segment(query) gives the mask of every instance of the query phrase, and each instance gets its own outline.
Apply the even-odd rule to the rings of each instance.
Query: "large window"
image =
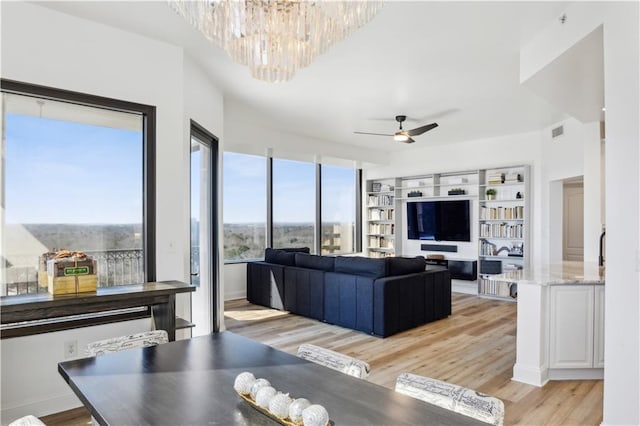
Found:
[[[361,171],[357,169],[228,152],[224,152],[224,260],[230,262],[264,258],[264,248],[308,247],[312,253],[333,254],[353,253],[360,249],[360,179]]]
[[[356,196],[357,170],[350,168],[322,165],[321,170],[321,254],[340,253],[351,253],[355,251],[356,231]]]
[[[154,203],[145,197],[147,187],[145,161],[147,115],[141,112],[124,112],[121,107],[126,104],[116,100],[119,110],[79,104],[79,94],[48,89],[46,96],[40,94],[44,88],[24,85],[27,89],[34,88],[35,93],[11,91],[13,87],[23,88],[21,84],[3,81],[3,102],[4,106],[2,143],[5,154],[1,173],[2,198],[0,254],[3,260],[0,279],[2,296],[48,291],[38,271],[44,269],[39,256],[56,249],[82,251],[96,260],[98,287],[144,282],[148,277],[145,273],[149,254],[145,249],[149,241],[144,211]],[[66,94],[72,95],[73,103],[63,100]],[[87,100],[111,101],[87,96]],[[62,98],[51,98],[59,92]]]
[[[315,252],[315,230],[316,204],[315,165],[310,163],[278,159],[274,159],[272,168],[273,182],[273,248],[298,247],[309,247],[312,253]]]
[[[223,199],[224,245],[224,260],[229,261],[240,261],[250,259],[259,259],[263,257],[266,244],[266,225],[267,219],[266,208],[267,204],[266,183],[267,178],[265,157],[225,152],[223,156],[223,180],[224,184]]]

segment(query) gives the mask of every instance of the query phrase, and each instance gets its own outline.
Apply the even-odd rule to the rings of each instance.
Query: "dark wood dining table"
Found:
[[[244,370],[268,379],[275,388],[296,397],[303,397],[326,408],[334,425],[475,425],[485,424],[473,419],[395,392],[390,389],[346,375],[230,332],[221,332],[147,348],[135,349],[96,357],[79,359],[60,363],[57,370],[99,423],[107,425],[272,425],[277,423],[242,400],[233,389],[235,377]]]

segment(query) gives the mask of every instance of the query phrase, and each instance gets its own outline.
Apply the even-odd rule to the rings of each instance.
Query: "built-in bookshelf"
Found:
[[[366,232],[367,254],[369,257],[378,258],[394,256],[396,252],[396,179],[388,179],[372,180],[367,182],[366,205]]]
[[[522,272],[527,266],[530,255],[529,240],[529,222],[528,200],[530,195],[529,186],[529,166],[513,166],[479,171],[478,248],[479,265],[478,272],[478,295],[515,301],[517,295],[517,287],[515,283]]]
[[[365,239],[367,255],[371,257],[384,257],[404,254],[401,247],[402,239],[395,236],[403,234],[406,224],[403,218],[404,204],[416,201],[441,200],[469,200],[471,204],[471,220],[478,225],[472,227],[472,241],[478,241],[477,258],[478,262],[477,291],[479,296],[514,300],[517,293],[516,279],[528,265],[530,256],[530,243],[529,230],[530,174],[529,165],[512,166],[379,179],[367,180]],[[475,248],[472,257],[467,253],[464,260],[475,261]]]

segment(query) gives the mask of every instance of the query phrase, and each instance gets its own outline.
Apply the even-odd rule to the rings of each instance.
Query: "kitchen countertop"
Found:
[[[589,262],[585,262],[566,261],[561,264],[545,265],[535,266],[531,269],[505,272],[506,273],[491,276],[489,280],[516,282],[526,284],[551,285],[566,285],[570,284],[583,285],[604,285],[605,276],[605,272],[604,268],[599,267],[597,263]]]

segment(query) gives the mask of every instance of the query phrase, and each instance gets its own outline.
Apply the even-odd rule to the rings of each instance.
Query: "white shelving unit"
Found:
[[[388,179],[372,180],[367,182],[367,191],[365,201],[366,226],[365,233],[366,237],[367,253],[369,257],[377,258],[394,256],[396,251],[396,182],[394,178]]]
[[[530,254],[529,221],[530,215],[528,205],[529,191],[529,166],[515,166],[509,167],[480,170],[478,232],[479,259],[478,276],[478,294],[482,296],[511,300],[515,300],[517,293],[515,284],[523,269],[528,267]],[[488,190],[494,190],[493,200],[489,198]],[[498,274],[507,275],[498,279],[494,276]]]
[[[525,165],[512,166],[371,180],[367,181],[366,220],[365,232],[368,256],[373,257],[385,257],[403,253],[401,246],[402,238],[395,237],[403,232],[406,225],[402,216],[403,203],[433,200],[471,200],[474,204],[471,220],[477,223],[472,240],[478,242],[477,258],[478,262],[477,292],[479,296],[515,301],[515,284],[523,269],[528,267],[530,258],[529,201],[531,194],[529,187],[530,177],[530,167]],[[488,189],[495,190],[495,195],[491,200],[487,194]],[[471,260],[468,251],[465,259],[456,259],[446,256],[451,260]]]

